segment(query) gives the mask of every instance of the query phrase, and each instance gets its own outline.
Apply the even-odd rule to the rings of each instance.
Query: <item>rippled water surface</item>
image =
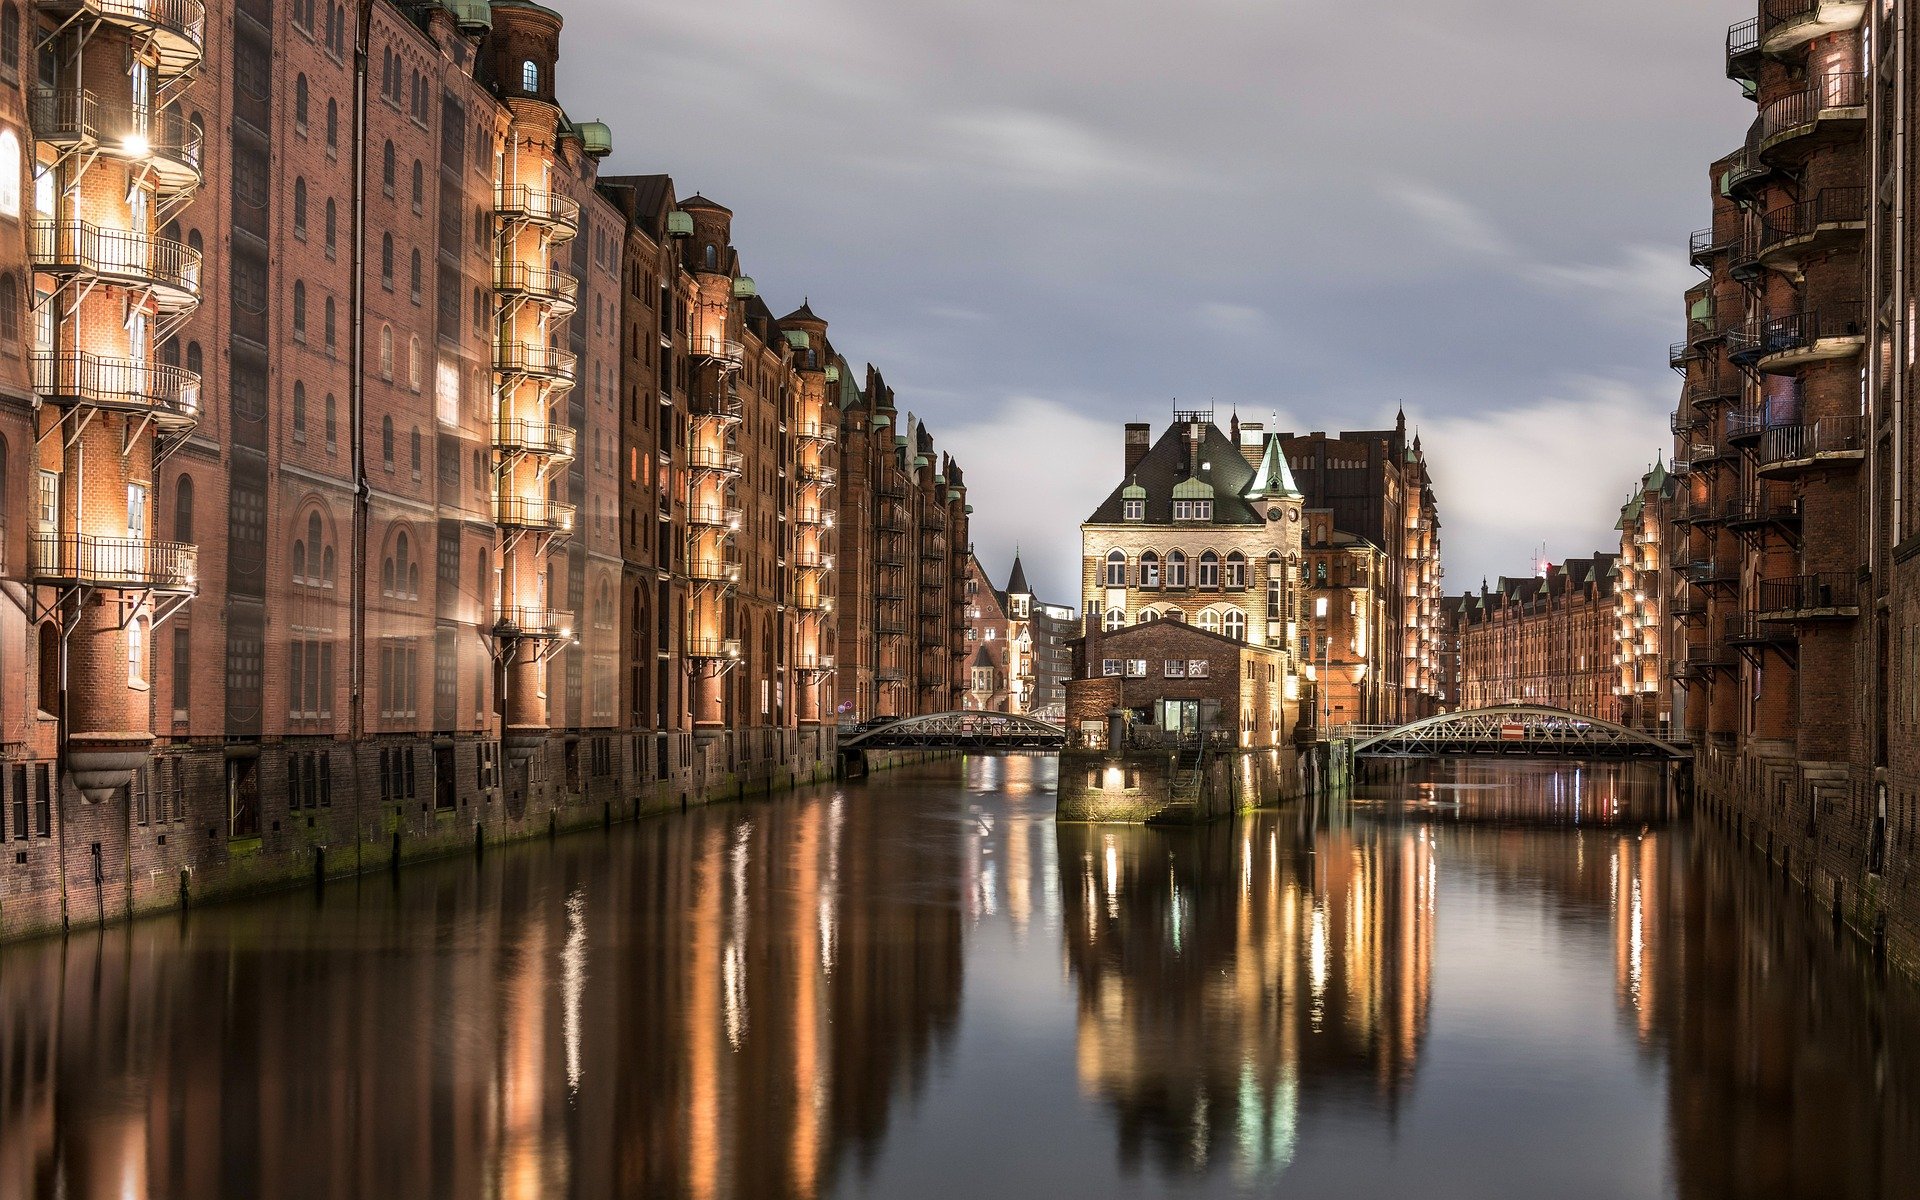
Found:
[[[1920,1197],[1920,1008],[1908,987],[1883,984],[1822,916],[1711,832],[1672,818],[1653,780],[1630,773],[1533,766],[1465,767],[1366,788],[1350,802],[1265,813],[1195,832],[1054,825],[1050,758],[990,758],[562,839],[74,938],[0,949],[0,1197],[1046,1197],[1898,1197]]]

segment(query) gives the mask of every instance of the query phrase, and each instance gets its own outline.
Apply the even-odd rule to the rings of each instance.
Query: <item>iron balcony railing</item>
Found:
[[[688,559],[687,568],[688,577],[696,581],[722,583],[731,583],[737,581],[740,569],[739,564],[728,559],[716,557],[696,557]]]
[[[832,611],[833,603],[831,597],[817,593],[801,595],[794,600],[794,608],[803,613],[823,613]]]
[[[1749,196],[1750,189],[1774,175],[1774,166],[1759,150],[1763,127],[1761,119],[1757,117],[1749,128],[1743,146],[1728,157],[1726,170],[1722,177],[1722,189],[1728,196],[1737,200]]]
[[[1763,251],[1786,242],[1810,236],[1821,227],[1866,222],[1866,187],[1824,188],[1812,199],[1778,207],[1768,212],[1761,222],[1759,242]]]
[[[701,447],[693,447],[688,450],[688,465],[695,470],[727,472],[737,473],[741,469],[742,457],[741,452]]]
[[[577,229],[580,211],[578,203],[569,197],[553,191],[522,185],[502,185],[495,188],[495,212],[504,217],[532,222],[569,236]]]
[[[1809,80],[1809,87],[1770,102],[1760,112],[1760,135],[1763,143],[1812,127],[1822,116],[1835,110],[1863,106],[1866,101],[1865,75],[1858,72],[1829,72]]]
[[[1678,370],[1684,370],[1689,362],[1704,355],[1696,349],[1690,341],[1680,341],[1670,345],[1669,356],[1669,364],[1671,368]]]
[[[78,13],[94,15],[112,24],[154,35],[160,77],[169,78],[198,63],[204,51],[205,8],[201,0],[40,0],[38,7],[50,14],[62,15]]]
[[[690,637],[685,640],[683,647],[688,657],[699,659],[739,659],[741,643],[738,639]]]
[[[1738,372],[1723,367],[1706,376],[1690,380],[1683,388],[1683,402],[1697,405],[1739,398],[1741,390],[1741,378]]]
[[[803,527],[827,527],[831,525],[831,519],[827,511],[819,507],[809,506],[800,508],[794,518],[796,524]]]
[[[161,183],[175,190],[196,185],[201,171],[202,132],[176,109],[103,100],[89,90],[73,87],[35,87],[29,94],[29,121],[36,140],[64,147],[96,147],[110,157],[153,165],[161,176]]]
[[[744,362],[744,345],[741,341],[710,335],[699,335],[690,339],[689,352],[693,357],[717,361],[733,367],[739,367]]]
[[[696,387],[689,398],[689,411],[698,419],[714,420],[728,424],[737,424],[742,418],[742,403],[736,390],[731,385],[719,388],[707,387]]]
[[[730,530],[739,528],[742,516],[742,508],[734,506],[707,504],[692,504],[688,510],[688,521],[690,525],[721,528]]]
[[[498,608],[494,630],[495,636],[545,640],[561,640],[571,636],[573,617],[571,613],[532,606],[503,604]]]
[[[495,497],[495,519],[500,526],[558,533],[570,533],[574,526],[575,506],[540,497],[501,495]]]
[[[1682,660],[1687,670],[1696,672],[1708,669],[1732,666],[1732,657],[1724,643],[1717,641],[1690,642],[1683,650]]]
[[[44,531],[36,531],[29,535],[30,568],[36,580],[63,581],[93,586],[151,589],[189,594],[197,590],[197,547],[186,543]]]
[[[30,253],[36,268],[49,273],[81,275],[116,283],[144,286],[154,289],[155,299],[170,309],[190,306],[198,302],[202,261],[200,253],[183,243],[128,230],[106,229],[84,221],[35,219],[30,227]]]
[[[821,486],[832,486],[836,479],[836,472],[833,467],[817,464],[804,464],[796,468],[796,475],[802,483]]]
[[[1772,356],[1815,350],[1822,341],[1864,339],[1863,310],[1861,302],[1835,302],[1819,308],[1759,320],[1729,334],[1729,354],[1738,362],[1750,364]]]
[[[1723,512],[1723,519],[1731,526],[1743,526],[1748,527],[1772,523],[1790,523],[1798,520],[1801,515],[1797,500],[1764,498],[1736,498],[1726,502]]]
[[[1729,76],[1733,78],[1747,78],[1752,66],[1739,61],[1757,54],[1760,40],[1760,22],[1757,16],[1732,25],[1726,34],[1726,54]]]
[[[835,656],[828,654],[817,654],[799,653],[794,656],[793,665],[799,671],[823,671],[835,669]]]
[[[814,441],[826,444],[833,444],[837,439],[838,427],[830,422],[797,422],[794,428],[795,435],[803,440]]]
[[[1866,429],[1864,417],[1854,416],[1820,418],[1809,424],[1796,424],[1768,427],[1762,434],[1759,456],[1762,467],[1802,463],[1812,463],[1824,459],[1855,459],[1864,455],[1866,447]]]
[[[1765,0],[1756,19],[1755,46],[1783,27],[1809,20],[1817,22],[1823,9],[1841,7],[1836,0]]]
[[[1724,426],[1725,436],[1730,443],[1747,440],[1760,436],[1766,427],[1765,413],[1764,409],[1745,409],[1726,412],[1724,418]]]
[[[1722,621],[1723,641],[1729,645],[1740,645],[1782,642],[1791,639],[1791,631],[1777,622],[1764,621],[1756,613],[1738,613],[1729,615]]]
[[[494,281],[495,290],[506,294],[524,297],[544,302],[558,316],[574,311],[578,290],[578,280],[570,273],[516,262],[496,263]]]
[[[1851,575],[1837,572],[1821,572],[1761,581],[1759,588],[1759,612],[1797,617],[1825,615],[1842,616],[1857,612],[1857,578]]]
[[[517,340],[504,340],[496,343],[494,361],[496,371],[507,374],[531,376],[554,383],[571,385],[575,378],[578,358],[573,353],[553,346]]]
[[[797,551],[791,557],[790,562],[796,569],[809,571],[830,570],[833,566],[833,556],[815,551]]]
[[[1729,555],[1698,559],[1682,564],[1681,569],[1683,576],[1691,582],[1698,584],[1724,583],[1734,581],[1739,577],[1740,563],[1738,557]]]
[[[1729,248],[1737,238],[1718,235],[1715,229],[1711,227],[1694,231],[1689,237],[1689,259],[1693,266],[1704,268],[1713,256]]]
[[[36,393],[56,403],[78,403],[110,410],[149,413],[166,426],[174,429],[192,426],[197,420],[201,378],[196,372],[163,364],[96,356],[85,352],[35,352],[31,359]]]
[[[495,445],[509,453],[534,454],[557,460],[572,461],[577,447],[577,433],[572,427],[542,420],[501,417],[495,421]]]

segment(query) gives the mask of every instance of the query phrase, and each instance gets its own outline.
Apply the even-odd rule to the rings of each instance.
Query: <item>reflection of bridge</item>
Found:
[[[1024,715],[975,711],[951,711],[867,724],[842,731],[838,745],[842,752],[871,749],[935,749],[952,748],[990,750],[1058,750],[1064,745],[1067,733],[1063,726]]]
[[[1618,759],[1627,758],[1684,760],[1690,756],[1684,750],[1642,732],[1562,709],[1536,705],[1505,705],[1438,715],[1399,726],[1346,726],[1335,735],[1347,741],[1353,758],[1415,758],[1470,755]]]

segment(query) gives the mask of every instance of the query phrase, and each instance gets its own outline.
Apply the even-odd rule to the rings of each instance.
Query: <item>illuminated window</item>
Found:
[[[1168,588],[1183,588],[1187,586],[1187,562],[1184,553],[1176,549],[1168,553],[1165,565],[1165,583]]]
[[[1239,641],[1245,641],[1247,634],[1247,616],[1242,610],[1234,609],[1226,612],[1223,624],[1223,632],[1229,637]]]
[[[1239,550],[1234,550],[1225,558],[1225,586],[1230,589],[1246,589],[1248,580],[1247,565],[1244,555]]]
[[[1104,587],[1126,587],[1126,556],[1122,550],[1115,548],[1106,557],[1103,577]]]
[[[1220,585],[1220,560],[1215,552],[1208,550],[1203,553],[1198,561],[1197,576],[1198,586],[1203,589],[1218,589]]]
[[[1121,630],[1125,625],[1125,614],[1123,609],[1117,607],[1106,609],[1103,619],[1103,630],[1110,632]]]
[[[537,92],[539,88],[539,67],[531,60],[525,60],[522,65],[521,78],[522,91]]]
[[[0,129],[0,215],[17,218],[21,215],[21,152],[17,134],[11,129]],[[45,174],[50,178],[51,172]]]
[[[1139,562],[1139,586],[1143,588],[1159,588],[1161,583],[1159,557],[1155,551],[1149,550],[1141,554]]]
[[[1200,613],[1196,623],[1200,629],[1212,633],[1218,633],[1220,629],[1220,618],[1218,613],[1211,608]]]

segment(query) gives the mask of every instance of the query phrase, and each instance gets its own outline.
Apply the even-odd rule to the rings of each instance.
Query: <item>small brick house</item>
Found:
[[[1067,687],[1067,726],[1097,745],[1105,739],[1110,710],[1125,710],[1130,731],[1146,740],[1212,734],[1242,749],[1290,746],[1299,713],[1298,687],[1288,685],[1287,657],[1282,649],[1258,646],[1177,621],[1163,619],[1105,633],[1093,628],[1074,644],[1074,675]]]

